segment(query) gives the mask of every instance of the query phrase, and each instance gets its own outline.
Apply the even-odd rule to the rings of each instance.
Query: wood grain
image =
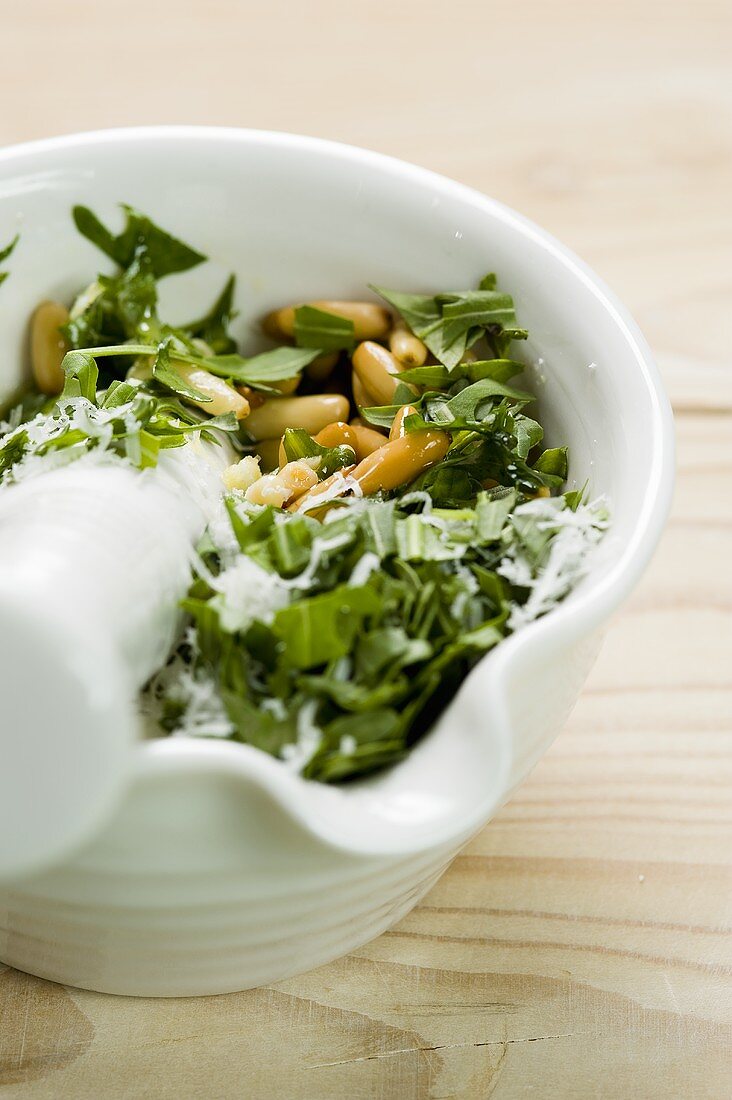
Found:
[[[732,13],[727,2],[585,4],[577,0],[509,5],[374,0],[359,7],[323,0],[309,4],[130,0],[120,9],[79,0],[73,6],[27,0],[3,8],[0,143],[101,126],[157,122],[212,122],[295,130],[362,144],[415,161],[488,191],[538,220],[586,257],[632,307],[657,355],[678,412],[679,476],[673,515],[657,558],[630,604],[611,626],[600,661],[566,730],[510,804],[467,848],[420,906],[395,929],[347,959],[272,988],[219,998],[142,1002],[68,990],[7,970],[0,974],[0,1095],[11,1100],[221,1097],[305,1100],[447,1098],[706,1098],[730,1095],[732,1008],[732,580],[732,325],[729,304],[732,287]]]

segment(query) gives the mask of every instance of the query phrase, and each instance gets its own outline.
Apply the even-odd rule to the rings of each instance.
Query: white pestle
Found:
[[[221,470],[230,456],[228,444],[218,447],[194,439],[182,448],[164,452],[156,469],[139,471],[118,461],[93,462],[93,455],[0,489],[0,870],[0,877],[16,876],[51,864],[91,835],[113,809],[129,778],[139,729],[135,700],[138,690],[167,657],[179,623],[178,603],[190,583],[193,549],[221,492]]]

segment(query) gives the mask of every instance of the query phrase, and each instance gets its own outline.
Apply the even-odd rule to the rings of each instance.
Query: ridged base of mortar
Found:
[[[169,997],[225,993],[268,984],[321,965],[364,944],[394,924],[414,906],[444,870],[449,858],[443,853],[437,858],[387,864],[363,876],[295,892],[286,897],[247,897],[244,883],[239,901],[218,899],[213,881],[205,884],[212,895],[208,904],[143,907],[137,904],[70,903],[15,891],[0,892],[0,959],[16,968],[64,984],[112,994]],[[177,889],[195,896],[201,884],[177,882]],[[140,898],[138,882],[128,896]]]

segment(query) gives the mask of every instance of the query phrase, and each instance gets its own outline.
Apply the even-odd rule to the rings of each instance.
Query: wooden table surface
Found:
[[[0,967],[0,1089],[3,1098],[229,1098],[306,1100],[448,1098],[724,1098],[732,1095],[732,873],[732,362],[732,8],[722,2],[491,4],[369,0],[369,4],[163,0],[100,6],[95,0],[1,4],[0,144],[80,129],[152,122],[223,123],[300,131],[369,146],[444,172],[510,203],[557,234],[591,263],[630,305],[654,348],[678,413],[679,475],[673,515],[656,560],[626,609],[613,623],[602,655],[569,725],[511,803],[468,847],[418,908],[393,930],[344,960],[269,988],[224,997],[170,1002],[120,999],[65,989]]]

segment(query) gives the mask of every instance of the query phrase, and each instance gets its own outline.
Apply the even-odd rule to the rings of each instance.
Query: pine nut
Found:
[[[385,348],[371,341],[366,341],[358,345],[353,354],[352,361],[354,370],[365,391],[375,397],[377,406],[389,404],[399,383],[399,379],[395,377],[403,368],[401,363]]]
[[[308,396],[296,397],[268,398],[263,405],[252,411],[247,420],[246,429],[255,440],[268,439],[282,436],[288,427],[302,428],[310,434],[314,435],[332,422],[346,419],[349,411],[349,402],[344,396],[336,394],[320,394]]]
[[[245,491],[262,476],[258,459],[252,455],[247,455],[237,462],[225,468],[222,474],[222,479],[227,490],[236,490]]]
[[[191,386],[211,399],[206,402],[186,399],[212,416],[233,412],[237,419],[243,419],[250,414],[250,406],[247,398],[230,386],[222,379],[197,366],[177,360],[172,355],[174,370]]]
[[[356,435],[354,430],[346,423],[342,421],[336,421],[322,429],[313,439],[316,443],[324,447],[335,447],[343,445],[348,445],[356,452]],[[279,466],[284,466],[288,460],[285,449],[283,436],[279,448]]]
[[[334,485],[340,484],[356,467],[350,466],[335,472],[298,498],[294,503],[290,505],[288,510],[292,512],[305,511],[315,518],[321,518],[331,501],[338,498],[330,495]],[[322,497],[322,504],[317,503]],[[315,511],[319,508],[324,511]]]
[[[306,458],[288,463],[275,473],[267,474],[255,481],[246,491],[246,500],[254,504],[269,505],[281,508],[286,504],[300,497],[318,483],[317,474]]]
[[[353,444],[356,455],[359,462],[366,458],[375,451],[387,443],[387,437],[378,430],[362,425],[356,425],[352,423],[351,428],[355,435],[355,444]]]
[[[264,404],[265,398],[263,394],[259,391],[255,390],[248,386],[244,385],[239,385],[235,387],[238,393],[245,397],[248,402],[250,407],[250,411]]]
[[[429,430],[420,430],[388,442],[356,466],[352,476],[358,481],[365,494],[371,494],[381,490],[393,489],[409,483],[425,470],[441,460],[447,451],[451,437],[445,432]]]
[[[382,339],[386,336],[391,326],[391,316],[385,308],[375,303],[369,302],[338,300],[317,300],[306,304],[352,321],[354,326],[354,335],[357,340]],[[275,338],[291,338],[294,334],[296,306],[288,306],[268,314],[263,323],[265,332]]]
[[[402,324],[396,324],[389,337],[389,347],[393,355],[406,367],[414,367],[423,365],[427,359],[428,350],[426,346],[419,338],[415,336]]]
[[[321,300],[311,303],[317,308],[352,321],[354,326],[354,335],[356,340],[371,340],[385,338],[391,326],[392,319],[388,310],[377,303],[345,300]]]
[[[354,451],[356,448],[356,434],[353,428],[344,421],[336,421],[323,428],[315,437],[315,442],[324,447],[334,447],[344,445],[350,446]]]
[[[292,337],[294,330],[294,320],[295,306],[288,306],[274,311],[268,314],[264,319],[262,325],[264,332],[273,339],[281,340]]]
[[[291,378],[268,383],[272,389],[276,390],[284,396],[288,396],[293,394],[298,389],[301,379],[301,375],[297,375]]]
[[[377,406],[381,403],[366,390],[355,371],[352,371],[352,389],[354,402],[359,410],[367,407]]]
[[[33,375],[36,385],[41,392],[50,396],[59,394],[63,390],[65,379],[61,364],[65,355],[70,348],[58,328],[69,320],[69,312],[62,304],[52,301],[44,301],[36,309],[31,320],[31,362]]]
[[[389,434],[389,440],[399,438],[405,435],[404,422],[409,415],[416,415],[417,411],[415,407],[410,405],[404,405],[399,410],[395,416]]]

